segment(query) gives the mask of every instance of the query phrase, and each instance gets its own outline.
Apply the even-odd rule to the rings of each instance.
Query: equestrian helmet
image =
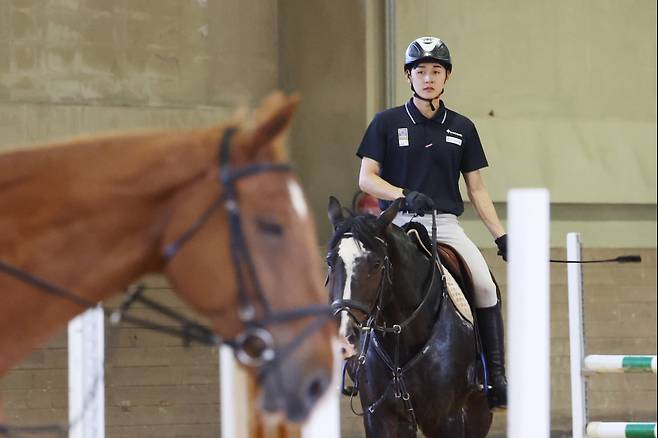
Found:
[[[434,37],[422,37],[413,41],[406,50],[405,55],[404,71],[409,70],[413,68],[422,61],[429,61],[434,60],[446,68],[449,72],[453,69],[450,54],[448,48],[444,42],[438,38]]]

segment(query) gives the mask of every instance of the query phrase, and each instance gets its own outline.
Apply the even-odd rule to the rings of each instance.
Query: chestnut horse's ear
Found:
[[[383,212],[380,215],[377,219],[377,226],[379,230],[383,230],[389,225],[390,225],[397,214],[405,198],[398,198]]]
[[[254,125],[247,135],[248,139],[243,146],[244,150],[246,156],[253,159],[265,151],[270,158],[280,161],[286,158],[282,143],[283,137],[287,132],[292,120],[293,115],[300,99],[298,94],[294,94],[289,97],[280,92],[275,92],[263,100],[256,112]]]
[[[334,230],[338,224],[345,219],[343,212],[343,208],[337,198],[330,196],[329,198],[328,211],[328,215],[330,222],[332,226]]]

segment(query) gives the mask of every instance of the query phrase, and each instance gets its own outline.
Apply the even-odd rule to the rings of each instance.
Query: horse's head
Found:
[[[368,320],[392,298],[391,294],[384,293],[390,282],[390,263],[387,245],[387,230],[400,206],[400,200],[396,201],[378,217],[371,215],[364,215],[345,217],[341,205],[335,198],[331,197],[328,210],[329,218],[334,230],[328,249],[327,261],[329,268],[328,287],[333,308],[340,315],[339,338],[344,358],[350,358],[357,353],[361,329]]]
[[[324,296],[320,261],[312,217],[297,179],[291,172],[285,160],[282,143],[298,100],[278,94],[265,101],[252,125],[215,129],[203,141],[208,151],[204,170],[199,172],[200,176],[176,193],[168,211],[163,243],[165,256],[170,260],[165,270],[171,282],[184,298],[211,321],[212,326],[221,337],[235,341],[238,359],[252,369],[262,388],[261,401],[266,411],[284,413],[290,421],[299,421],[306,417],[316,401],[329,385],[332,375],[332,327],[326,316],[330,313]],[[190,145],[190,155],[195,153],[195,145]],[[218,152],[219,143],[224,152]]]

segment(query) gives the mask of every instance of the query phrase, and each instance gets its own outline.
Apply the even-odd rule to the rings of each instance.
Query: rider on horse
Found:
[[[405,54],[404,72],[414,96],[403,105],[378,113],[370,123],[356,154],[362,159],[359,180],[360,189],[378,198],[383,211],[396,198],[405,197],[404,210],[398,213],[394,223],[401,225],[418,216],[417,220],[429,230],[432,220],[423,214],[435,211],[437,215],[437,240],[455,248],[466,262],[473,277],[476,313],[491,383],[490,399],[493,407],[505,407],[507,402],[507,383],[505,373],[503,324],[496,286],[483,256],[461,227],[457,218],[465,211],[458,184],[460,173],[464,176],[469,198],[481,219],[494,238],[500,255],[506,260],[506,235],[479,170],[488,165],[476,128],[471,120],[445,107],[441,97],[452,70],[452,63],[449,51],[444,42],[434,36],[415,39],[408,47]]]

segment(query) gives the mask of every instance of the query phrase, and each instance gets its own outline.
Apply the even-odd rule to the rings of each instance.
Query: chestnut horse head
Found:
[[[313,221],[298,181],[289,168],[283,144],[298,98],[276,94],[266,99],[250,121],[237,120],[207,129],[179,132],[157,132],[88,138],[0,155],[0,269],[0,329],[0,376],[85,308],[78,303],[48,293],[16,276],[16,271],[72,292],[87,302],[98,302],[120,291],[147,272],[163,272],[180,296],[209,321],[214,331],[236,349],[237,356],[257,378],[261,391],[261,404],[264,411],[281,413],[294,422],[304,419],[329,384],[332,374],[332,327],[328,315]]]

